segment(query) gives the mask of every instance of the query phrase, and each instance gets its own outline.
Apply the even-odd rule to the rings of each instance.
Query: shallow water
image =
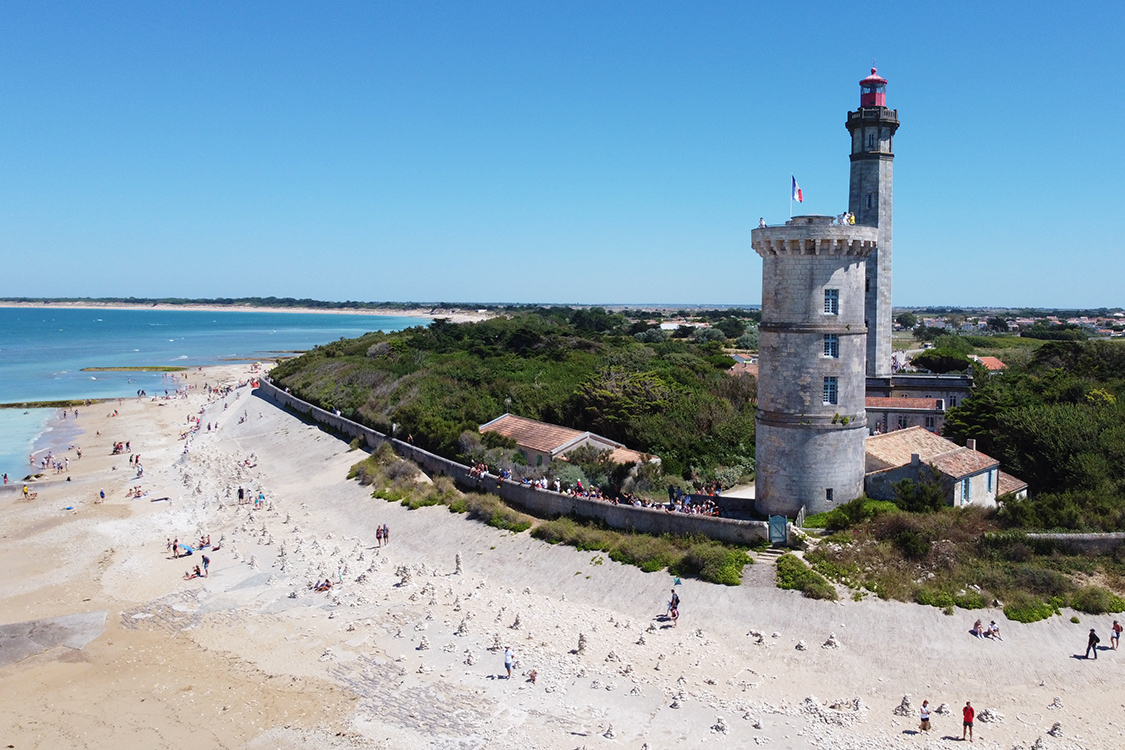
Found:
[[[225,361],[265,359],[377,330],[393,331],[430,323],[425,319],[391,316],[256,312],[221,312],[174,310],[140,310],[0,308],[0,403],[130,396],[142,389],[152,396],[176,388],[159,372],[83,372],[83,367],[196,366],[219,364]],[[64,447],[77,436],[76,425],[63,423],[51,428],[51,420],[60,410],[49,409],[25,410],[0,409],[0,472],[6,472],[13,481],[28,474],[30,451]]]

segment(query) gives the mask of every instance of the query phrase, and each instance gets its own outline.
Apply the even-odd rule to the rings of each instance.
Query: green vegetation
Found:
[[[496,496],[484,493],[461,493],[450,478],[436,475],[431,482],[425,481],[422,472],[412,463],[398,457],[387,443],[381,448],[351,467],[347,478],[358,480],[362,485],[374,487],[372,497],[399,503],[413,510],[423,507],[445,505],[453,513],[467,513],[469,517],[497,528],[519,533],[532,527],[535,519],[508,506]]]
[[[1031,496],[1025,500],[1006,499],[1000,517],[1009,527],[1093,531],[1125,531],[1125,475],[1119,469],[1125,462],[1125,345],[1116,341],[1067,342],[1044,342],[1024,365],[1014,366],[1001,375],[977,379],[973,395],[948,413],[943,433],[955,441],[976,438],[978,450],[998,459],[1005,470],[1028,482]]]
[[[801,591],[808,598],[827,600],[834,600],[838,598],[835,588],[819,573],[813,570],[794,554],[788,553],[777,558],[776,565],[777,584],[779,588]]]
[[[188,368],[180,366],[134,366],[132,367],[86,367],[81,369],[82,372],[179,372]]]
[[[862,496],[830,511],[813,515],[806,517],[804,528],[825,529],[832,531],[837,531],[849,528],[886,513],[897,512],[900,507],[893,502],[873,500]]]
[[[66,408],[81,407],[115,400],[117,399],[75,399],[65,400],[43,401],[17,402],[0,404],[0,409]]]
[[[878,514],[825,539],[805,556],[814,571],[858,591],[869,591],[882,598],[914,602],[940,608],[979,609],[1000,600],[1009,619],[1030,622],[1047,617],[1068,606],[1084,613],[1125,612],[1125,601],[1106,587],[1125,588],[1125,549],[1116,556],[1094,557],[1067,553],[1052,542],[1034,539],[1019,531],[1004,530],[995,512],[979,508],[947,509],[926,513],[892,512]]]
[[[605,480],[624,490],[657,496],[665,492],[669,483],[718,481],[727,486],[753,475],[756,380],[751,377],[735,377],[726,372],[734,361],[722,351],[726,335],[711,328],[723,341],[655,337],[653,342],[638,341],[635,335],[653,330],[649,323],[630,323],[625,316],[594,309],[542,308],[474,324],[453,324],[438,318],[431,325],[389,334],[375,333],[322,346],[277,366],[272,374],[276,382],[303,399],[384,432],[412,436],[416,444],[441,455],[460,460],[484,460],[494,466],[512,469],[518,477],[547,474],[547,468],[520,466],[509,451],[484,443],[476,432],[479,425],[508,412],[578,429],[590,430],[662,459],[661,469],[605,476]],[[738,331],[746,331],[746,320],[738,319]],[[724,324],[733,334],[737,326]]]
[[[483,493],[460,493],[448,477],[438,476],[428,483],[414,464],[398,457],[387,443],[351,468],[348,477],[373,488],[373,497],[400,503],[412,510],[442,504],[454,513],[467,513],[469,517],[500,529],[520,533],[534,526],[533,537],[552,544],[563,543],[580,549],[606,552],[613,561],[636,566],[647,572],[668,569],[673,575],[696,578],[725,585],[739,585],[745,565],[753,562],[745,550],[697,536],[655,535],[615,531],[596,521],[567,517],[541,521],[515,510],[494,495]]]
[[[596,521],[571,517],[562,517],[539,524],[533,530],[531,536],[552,544],[562,543],[584,551],[604,551],[613,561],[636,566],[648,573],[666,569],[675,576],[698,578],[713,583],[733,586],[740,585],[744,565],[752,563],[752,558],[742,549],[697,536],[655,535],[616,531]]]

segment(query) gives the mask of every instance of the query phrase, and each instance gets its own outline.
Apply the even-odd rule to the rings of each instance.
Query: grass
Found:
[[[440,505],[447,507],[450,512],[463,514],[497,528],[517,533],[528,530],[536,519],[512,508],[494,496],[482,493],[461,493],[449,477],[437,476],[430,482],[425,482],[421,471],[412,463],[398,457],[389,444],[385,444],[349,469],[348,479],[358,479],[361,485],[374,487],[372,496],[400,504],[413,510]]]
[[[810,568],[806,563],[792,553],[786,553],[777,558],[776,563],[777,586],[782,589],[797,590],[802,592],[808,598],[827,600],[834,600],[838,599],[836,589],[826,580],[824,576]]]
[[[130,367],[89,367],[81,368],[81,372],[179,372],[188,369],[182,366],[132,366]]]
[[[598,551],[606,553],[613,561],[636,566],[648,573],[667,569],[672,575],[697,578],[709,582],[733,586],[741,584],[743,567],[753,562],[749,555],[742,549],[697,536],[657,535],[617,531],[595,521],[564,516],[540,524],[533,529],[531,536],[551,544],[565,544],[583,551]]]
[[[873,500],[863,496],[830,511],[806,516],[804,528],[826,529],[830,531],[836,531],[848,528],[880,515],[898,512],[898,507],[894,502]]]
[[[884,599],[911,601],[949,611],[955,609],[979,609],[1000,601],[1009,620],[1032,622],[1050,617],[1067,607],[1090,614],[1125,611],[1125,600],[1111,589],[1125,589],[1125,555],[1099,557],[1069,553],[1048,541],[1033,540],[1020,532],[1000,530],[993,511],[978,508],[947,509],[934,513],[895,512],[877,515],[825,539],[805,556],[813,571],[858,592],[868,591]]]

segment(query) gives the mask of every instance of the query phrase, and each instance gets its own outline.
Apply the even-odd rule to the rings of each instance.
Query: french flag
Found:
[[[803,195],[801,190],[794,176],[792,178],[792,192],[791,199],[799,202],[803,202]]]

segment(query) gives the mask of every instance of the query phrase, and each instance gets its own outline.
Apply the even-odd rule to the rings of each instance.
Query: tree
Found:
[[[917,324],[917,317],[913,312],[906,311],[895,317],[895,322],[906,329],[913,329]]]
[[[699,343],[705,343],[713,341],[724,342],[727,337],[722,331],[716,328],[698,328],[695,333],[695,340]]]
[[[920,476],[918,481],[904,479],[893,485],[894,495],[894,502],[903,510],[916,513],[935,512],[946,505],[946,494],[940,483],[933,475],[932,469],[927,469],[923,472],[927,476]]]
[[[988,329],[992,331],[1001,332],[1007,332],[1009,328],[1006,318],[1001,317],[989,317],[986,322]]]
[[[715,322],[713,327],[719,330],[729,339],[738,337],[744,333],[747,327],[745,321],[738,318],[728,317]]]
[[[934,373],[946,373],[963,371],[970,366],[970,360],[965,354],[948,349],[941,349],[935,348],[923,352],[912,358],[911,362],[915,367],[928,370]]]
[[[736,339],[737,347],[743,349],[758,350],[760,338],[759,335],[759,330],[757,326],[747,327],[747,331]]]

